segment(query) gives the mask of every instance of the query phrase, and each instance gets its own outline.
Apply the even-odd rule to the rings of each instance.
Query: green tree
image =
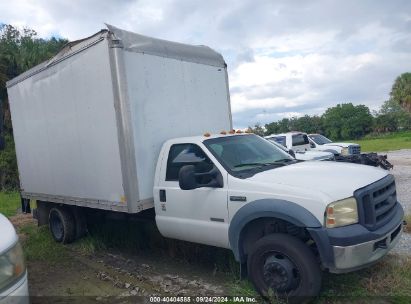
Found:
[[[265,135],[265,131],[263,127],[258,123],[257,122],[254,126],[254,127],[249,126],[247,130],[247,132],[251,132],[255,134],[260,136],[264,136]]]
[[[386,132],[397,131],[398,129],[402,130],[411,129],[411,114],[404,110],[397,102],[392,99],[388,99],[390,100],[385,101],[378,112],[376,114],[374,121],[374,132]]]
[[[390,93],[390,98],[396,102],[406,111],[410,113],[411,113],[411,73],[404,73],[399,76],[396,79],[392,87],[392,89]]]
[[[334,140],[341,139],[359,138],[370,132],[373,124],[373,118],[368,107],[364,105],[359,105],[355,106],[351,103],[344,104],[339,104],[334,107],[328,108],[322,117],[323,125],[326,135]]]

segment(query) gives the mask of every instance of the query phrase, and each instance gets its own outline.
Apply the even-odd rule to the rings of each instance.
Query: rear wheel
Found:
[[[265,236],[256,242],[248,256],[247,266],[250,279],[259,293],[266,297],[275,296],[283,298],[287,298],[293,302],[299,303],[306,301],[312,297],[317,296],[321,287],[321,271],[313,253],[302,241],[290,235],[277,233]]]
[[[76,224],[73,216],[68,209],[59,207],[55,207],[50,209],[49,216],[49,225],[52,235],[56,242],[60,242],[65,244],[74,241],[76,234]]]

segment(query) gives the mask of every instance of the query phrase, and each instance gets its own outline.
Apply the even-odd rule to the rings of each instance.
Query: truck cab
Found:
[[[287,132],[289,133],[273,134],[265,137],[269,139],[273,139],[277,142],[281,144],[289,149],[295,151],[293,152],[303,151],[307,151],[311,149],[309,140],[307,134],[299,132]]]
[[[298,162],[286,153],[255,134],[214,135],[208,136],[189,137],[169,140],[162,147],[157,165],[153,192],[157,227],[165,237],[178,239],[231,249],[258,291],[266,295],[269,289],[292,296],[313,296],[318,294],[321,284],[321,268],[336,273],[352,271],[374,263],[387,253],[399,240],[402,229],[403,209],[396,199],[394,177],[383,170],[360,165],[325,162]]]

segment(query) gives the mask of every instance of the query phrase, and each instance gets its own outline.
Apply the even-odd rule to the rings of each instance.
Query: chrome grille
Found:
[[[394,208],[397,203],[397,199],[395,181],[393,175],[389,175],[384,178],[370,185],[355,191],[354,195],[356,198],[359,205],[359,222],[370,230],[375,230],[382,226],[390,220],[394,214],[395,209]]]
[[[356,146],[352,145],[350,146],[349,147],[349,154],[354,155],[359,154],[361,153],[361,149],[360,146],[356,145],[354,145]]]

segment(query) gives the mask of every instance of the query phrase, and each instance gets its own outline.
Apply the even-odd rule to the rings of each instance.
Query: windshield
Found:
[[[242,135],[222,137],[205,140],[204,144],[210,151],[214,155],[230,174],[240,177],[246,177],[251,176],[259,172],[292,163],[296,162],[290,155],[278,148],[266,140],[256,135],[252,134],[250,135]]]
[[[316,144],[321,145],[330,143],[333,142],[324,136],[319,134],[314,134],[316,135],[310,135],[310,137]]]

